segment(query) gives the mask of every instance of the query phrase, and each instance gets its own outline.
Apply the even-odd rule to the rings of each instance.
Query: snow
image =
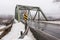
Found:
[[[2,29],[6,27],[5,25],[0,25],[0,29]]]
[[[20,35],[20,31],[23,31],[24,33],[25,29],[24,23],[23,25],[20,21],[18,24],[18,22],[14,24],[13,25],[10,32],[0,40],[36,40],[29,29],[28,31],[29,31],[27,35],[22,39],[20,39],[18,38],[22,35]]]
[[[59,24],[60,26],[60,21],[39,21],[45,23],[55,24]]]

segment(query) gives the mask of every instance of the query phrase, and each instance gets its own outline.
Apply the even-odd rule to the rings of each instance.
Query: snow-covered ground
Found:
[[[39,21],[45,23],[55,24],[59,24],[60,26],[60,21]]]
[[[14,24],[13,25],[10,32],[0,40],[36,40],[30,30],[27,31],[29,31],[27,35],[22,39],[19,39],[20,35],[21,37],[20,31],[24,31],[23,32],[25,31],[25,27],[23,23],[19,22],[18,24],[18,22]]]

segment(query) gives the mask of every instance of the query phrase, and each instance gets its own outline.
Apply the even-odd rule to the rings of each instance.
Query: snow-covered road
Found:
[[[20,23],[16,22],[18,23],[13,24],[11,31],[5,36],[0,40],[36,40],[30,30],[29,30],[27,35],[22,39],[19,39],[19,36],[21,36],[20,33],[20,31],[23,31],[24,33],[25,29],[25,25],[23,23],[19,22]]]

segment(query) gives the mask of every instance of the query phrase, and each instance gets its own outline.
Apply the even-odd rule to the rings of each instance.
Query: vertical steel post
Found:
[[[40,14],[38,10],[38,23],[40,20]]]
[[[18,23],[20,20],[20,13],[19,12],[20,8],[18,11]]]
[[[38,11],[38,28],[40,28],[40,13],[39,12],[41,11]]]

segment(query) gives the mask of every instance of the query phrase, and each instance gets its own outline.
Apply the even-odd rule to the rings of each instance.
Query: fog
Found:
[[[46,16],[51,16],[56,18],[60,18],[60,2],[54,2],[54,0],[0,0],[0,15],[15,15],[15,9],[16,5],[23,5],[32,6],[36,6],[40,7]]]

